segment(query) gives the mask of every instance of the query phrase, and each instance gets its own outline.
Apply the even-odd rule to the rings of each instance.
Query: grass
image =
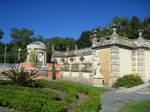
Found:
[[[131,102],[127,104],[119,110],[121,111],[119,112],[150,112],[150,98],[149,100],[135,101]]]
[[[4,82],[0,82],[0,106],[5,106],[13,108],[22,112],[98,112],[101,103],[100,102],[100,93],[107,91],[107,90],[103,88],[99,88],[86,85],[69,81],[40,81],[40,83],[44,86],[40,88],[38,88],[24,87],[15,85],[11,82],[2,81]],[[81,100],[77,97],[78,93],[82,93],[86,95],[86,99],[82,100]],[[64,93],[63,98],[59,99],[59,92],[60,92]],[[51,90],[55,90],[56,91],[51,91]]]

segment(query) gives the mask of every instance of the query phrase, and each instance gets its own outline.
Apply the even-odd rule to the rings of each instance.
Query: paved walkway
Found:
[[[150,83],[148,83],[138,86],[127,89],[117,90],[113,90],[109,92],[105,93],[101,95],[101,100],[102,104],[100,112],[119,112],[119,109],[125,104],[131,101],[135,101],[147,99],[150,99]]]

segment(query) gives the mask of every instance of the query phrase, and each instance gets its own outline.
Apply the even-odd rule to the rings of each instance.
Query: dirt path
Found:
[[[127,89],[117,90],[113,90],[109,92],[102,94],[101,97],[102,104],[101,109],[99,112],[119,112],[119,109],[125,104],[131,101],[135,101],[147,99],[150,99],[150,83],[147,83],[145,84],[131,88]]]
[[[19,112],[15,110],[10,108],[4,107],[0,107],[0,112]]]

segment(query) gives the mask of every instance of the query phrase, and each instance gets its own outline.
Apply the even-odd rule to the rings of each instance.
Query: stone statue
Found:
[[[94,77],[100,78],[104,78],[103,77],[101,73],[100,60],[98,57],[96,61],[96,65],[95,76]]]
[[[93,78],[93,84],[94,86],[98,86],[98,87],[103,85],[103,80],[104,78],[101,73],[100,62],[100,60],[98,56],[96,54],[95,61],[95,65],[94,63],[95,68],[95,72]]]
[[[37,57],[38,61],[38,62],[42,63],[43,59],[43,54],[42,53],[38,53]]]

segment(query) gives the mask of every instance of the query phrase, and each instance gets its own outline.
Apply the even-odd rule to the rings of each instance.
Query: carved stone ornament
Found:
[[[70,62],[73,62],[73,58],[70,58]]]
[[[78,59],[80,59],[80,61],[84,61],[84,57],[82,56]]]

